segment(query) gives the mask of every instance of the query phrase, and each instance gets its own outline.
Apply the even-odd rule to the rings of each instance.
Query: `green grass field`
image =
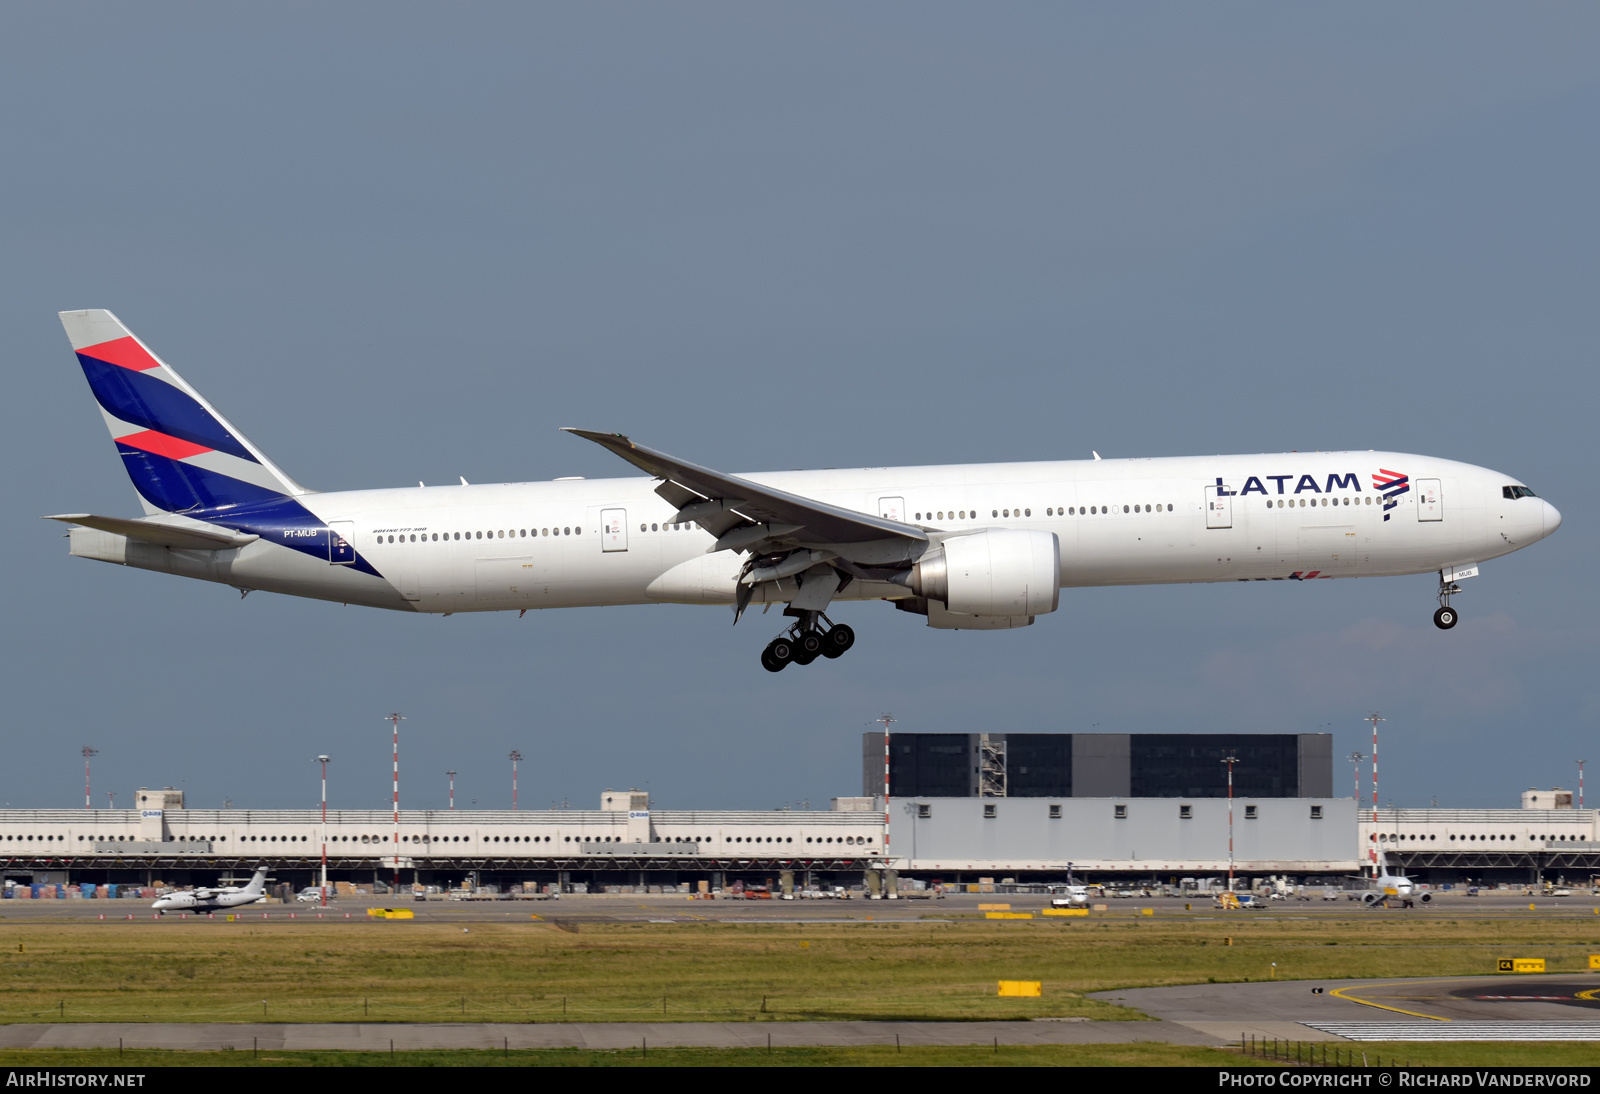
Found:
[[[418,921],[84,923],[0,922],[0,1021],[485,1021],[1016,1019],[1050,1016],[1135,1020],[1140,1014],[1083,997],[1106,988],[1267,978],[1273,961],[1280,979],[1307,979],[1488,973],[1499,955],[1545,956],[1551,972],[1586,970],[1588,952],[1600,952],[1600,918],[1548,916],[1443,919],[1424,916],[1149,918],[1111,913],[1087,919],[809,925],[746,923],[585,923],[574,932],[540,921],[462,926]],[[1041,980],[1042,998],[996,998],[997,979]]]
[[[812,1067],[843,1066],[961,1067],[1118,1066],[1284,1067],[1283,1062],[1242,1057],[1234,1050],[1145,1043],[1036,1046],[907,1047],[899,1051],[892,1046],[837,1048],[716,1049],[691,1048],[618,1050],[564,1049],[501,1052],[468,1050],[383,1053],[262,1051],[200,1052],[135,1050],[120,1054],[115,1050],[0,1050],[0,1067],[120,1067],[129,1069],[180,1067],[449,1067],[458,1066],[537,1067]],[[1364,1050],[1373,1064],[1491,1066],[1594,1067],[1600,1058],[1594,1045],[1565,1043],[1548,1044],[1457,1043],[1355,1045],[1356,1060]]]

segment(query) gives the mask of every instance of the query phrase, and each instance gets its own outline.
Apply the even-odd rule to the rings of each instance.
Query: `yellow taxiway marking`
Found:
[[[1600,1000],[1600,988],[1597,988],[1575,993],[1574,998],[1591,1001]]]
[[[1405,1009],[1374,1002],[1344,994],[1357,988],[1353,987],[1332,989],[1329,994],[1348,1001],[1363,1005],[1420,1018],[1445,1022],[1450,1021],[1450,1018]],[[1443,980],[1433,981],[1409,982],[1402,984],[1378,985],[1365,985],[1370,988],[1393,987],[1403,987],[1424,984],[1449,982]]]

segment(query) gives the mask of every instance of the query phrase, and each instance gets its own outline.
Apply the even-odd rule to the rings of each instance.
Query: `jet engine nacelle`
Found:
[[[1034,530],[991,529],[946,539],[917,562],[911,573],[911,587],[919,596],[943,606],[950,613],[964,616],[1026,618],[1055,611],[1059,603],[1060,544],[1056,534]]]

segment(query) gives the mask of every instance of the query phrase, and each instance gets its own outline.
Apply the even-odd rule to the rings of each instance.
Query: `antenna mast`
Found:
[[[81,751],[85,761],[85,810],[91,810],[90,769],[90,761],[92,757],[98,754],[98,750],[88,746],[83,746]],[[1581,782],[1581,767],[1580,769],[1580,784]]]

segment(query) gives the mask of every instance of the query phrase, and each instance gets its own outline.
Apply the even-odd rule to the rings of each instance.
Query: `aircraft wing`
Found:
[[[863,562],[891,561],[883,549],[894,543],[908,549],[893,562],[913,559],[928,538],[923,528],[808,498],[684,461],[637,444],[624,435],[567,428],[568,432],[596,443],[664,482],[656,492],[679,509],[679,520],[696,522],[719,537],[716,549],[755,550],[787,545],[829,550],[846,559],[858,555]]]

